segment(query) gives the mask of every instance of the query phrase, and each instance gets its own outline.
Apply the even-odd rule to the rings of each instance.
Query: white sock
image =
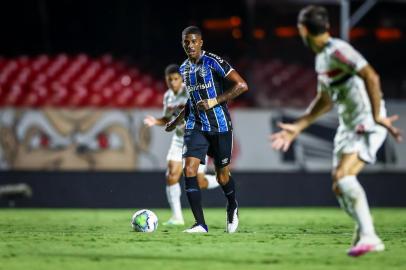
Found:
[[[336,196],[337,199],[341,208],[353,219],[357,222],[357,220],[354,212],[352,207],[350,206],[353,204],[346,202],[346,200],[342,194]]]
[[[181,190],[180,185],[181,184],[177,183],[173,185],[167,185],[166,188],[167,199],[172,211],[172,218],[178,219],[179,220],[183,220],[182,210],[181,205],[180,199],[181,195]]]
[[[206,181],[207,179],[208,184],[207,189],[213,189],[218,187],[219,185],[219,183],[218,183],[215,175],[210,175],[206,174],[205,177]]]
[[[366,196],[365,192],[355,176],[346,176],[338,180],[338,186],[342,194],[342,202],[339,198],[340,205],[342,203],[345,205],[344,208],[355,220],[359,224],[360,232],[361,236],[376,236],[375,231]]]

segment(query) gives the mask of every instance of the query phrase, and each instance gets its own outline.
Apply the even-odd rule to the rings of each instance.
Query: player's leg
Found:
[[[335,194],[341,208],[355,221],[355,225],[353,238],[352,242],[354,246],[358,242],[359,238],[360,228],[355,214],[351,204],[346,201],[337,184],[339,179],[344,178],[340,174],[344,174],[345,170],[351,171],[350,175],[355,176],[360,172],[365,165],[364,162],[358,160],[357,154],[351,155],[342,155],[342,158],[337,166],[333,171],[332,175],[333,181],[333,191]],[[347,168],[348,165],[351,168]]]
[[[201,201],[201,191],[197,179],[198,167],[203,159],[203,163],[207,152],[208,143],[203,133],[199,131],[195,130],[188,130],[185,132],[184,143],[184,154],[183,154],[185,163],[184,166],[184,174],[186,194],[193,214],[196,222],[191,228],[184,232],[192,233],[207,232],[208,230],[205,220],[202,206]]]
[[[181,190],[179,182],[182,172],[182,158],[183,138],[175,135],[172,138],[171,144],[167,156],[167,161],[166,184],[166,193],[168,202],[172,211],[172,217],[163,225],[180,225],[184,224],[182,212],[180,199],[181,195]]]
[[[238,204],[236,198],[236,192],[234,180],[230,172],[230,167],[229,165],[231,160],[232,146],[233,142],[232,133],[230,130],[230,132],[222,133],[211,136],[209,149],[208,151],[213,158],[215,163],[217,180],[221,187],[227,199],[226,216],[226,232],[232,233],[236,232],[239,223],[238,212]]]
[[[199,187],[202,189],[213,189],[218,187],[220,185],[219,184],[216,178],[216,175],[206,174],[207,160],[207,156],[206,159],[206,164],[201,164],[199,165],[197,179],[198,179]]]
[[[366,195],[364,190],[358,181],[357,176],[364,166],[366,164],[359,157],[359,153],[342,154],[339,162],[333,172],[333,189],[342,208],[353,218],[356,223],[355,242],[355,248],[351,249],[349,255],[358,256],[370,251],[379,251],[384,249],[384,246],[381,241],[376,235]]]
[[[359,241],[360,233],[360,228],[357,221],[356,217],[353,211],[350,207],[350,204],[346,203],[337,185],[337,181],[338,179],[334,176],[335,170],[333,170],[333,191],[335,194],[341,208],[355,221],[355,225],[352,242],[352,246],[353,246]],[[361,161],[356,161],[351,170],[351,175],[357,176],[365,166],[365,163]]]
[[[166,193],[168,202],[170,206],[172,213],[172,217],[166,222],[162,225],[184,225],[184,221],[182,213],[181,202],[180,200],[181,196],[181,190],[179,180],[182,174],[182,162],[180,161],[168,160],[168,166],[166,176]]]
[[[197,175],[198,167],[200,163],[200,159],[193,157],[186,157],[185,160],[184,174],[185,180],[185,187],[187,196],[193,215],[195,219],[195,224],[189,229],[184,231],[189,233],[200,232],[206,232],[208,231],[204,216],[203,210],[201,202],[201,191],[197,179]]]
[[[217,179],[227,199],[226,214],[226,232],[233,233],[237,231],[238,226],[239,222],[238,211],[238,204],[236,198],[236,193],[235,184],[234,180],[231,175],[229,165],[222,167],[216,167],[216,173]]]

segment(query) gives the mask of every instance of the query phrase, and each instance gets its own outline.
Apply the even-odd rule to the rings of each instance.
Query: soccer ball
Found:
[[[131,225],[134,230],[138,232],[153,232],[157,229],[158,225],[158,218],[155,213],[151,211],[146,209],[142,209],[133,214],[131,221]]]

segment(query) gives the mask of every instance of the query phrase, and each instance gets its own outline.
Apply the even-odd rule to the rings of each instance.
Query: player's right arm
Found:
[[[272,148],[286,152],[289,148],[291,144],[301,132],[314,122],[318,117],[331,110],[333,106],[333,104],[330,97],[326,91],[319,91],[317,95],[312,102],[308,108],[305,114],[294,122],[290,124],[286,123],[278,123],[278,127],[282,129],[282,130],[271,135],[271,142]]]

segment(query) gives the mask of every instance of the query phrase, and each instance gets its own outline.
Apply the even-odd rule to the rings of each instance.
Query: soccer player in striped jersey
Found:
[[[180,202],[181,192],[179,182],[182,172],[182,155],[184,128],[184,125],[180,125],[176,129],[173,135],[170,147],[167,156],[166,189],[166,193],[168,202],[172,211],[172,215],[170,219],[162,224],[164,225],[184,225],[184,220],[181,207],[181,200]],[[188,97],[185,86],[182,82],[182,78],[179,70],[179,66],[175,64],[170,64],[165,70],[165,78],[168,89],[165,93],[163,101],[163,116],[160,118],[156,118],[150,115],[146,116],[144,122],[147,126],[151,127],[156,125],[163,126],[175,117],[186,104]],[[205,175],[206,165],[201,164],[198,169],[197,180],[200,188],[205,189],[212,189],[218,187],[219,185],[214,175]]]
[[[357,176],[367,163],[375,163],[376,153],[384,141],[388,131],[398,141],[402,140],[400,130],[392,124],[399,116],[387,117],[378,75],[372,67],[358,51],[345,41],[331,37],[328,31],[329,23],[327,10],[319,6],[309,6],[301,10],[298,19],[298,30],[304,42],[316,55],[315,67],[318,75],[318,93],[305,114],[293,123],[280,123],[279,126],[282,130],[272,135],[271,139],[273,148],[278,150],[287,151],[292,142],[299,134],[319,117],[331,109],[333,105],[337,106],[339,117],[339,126],[334,141],[333,166],[333,189],[340,205],[355,222],[355,230],[353,244],[348,253],[351,256],[359,256],[371,251],[384,251],[384,244],[377,235],[375,231],[366,196],[364,190],[358,181]]]
[[[180,69],[189,97],[186,107],[174,120],[167,125],[166,131],[174,129],[185,117],[186,122],[183,155],[185,162],[184,171],[186,192],[196,223],[189,229],[184,231],[188,233],[205,233],[209,231],[206,224],[201,203],[201,193],[196,178],[199,164],[204,164],[206,154],[214,158],[217,180],[222,188],[227,199],[226,216],[226,232],[233,233],[238,229],[238,207],[236,199],[235,184],[230,172],[230,164],[232,148],[232,125],[230,116],[227,106],[227,102],[237,97],[248,90],[247,84],[235,70],[222,58],[214,54],[202,50],[203,41],[200,29],[195,26],[189,26],[182,31],[182,44],[188,59],[183,62]],[[229,89],[225,88],[226,81],[231,85]]]

